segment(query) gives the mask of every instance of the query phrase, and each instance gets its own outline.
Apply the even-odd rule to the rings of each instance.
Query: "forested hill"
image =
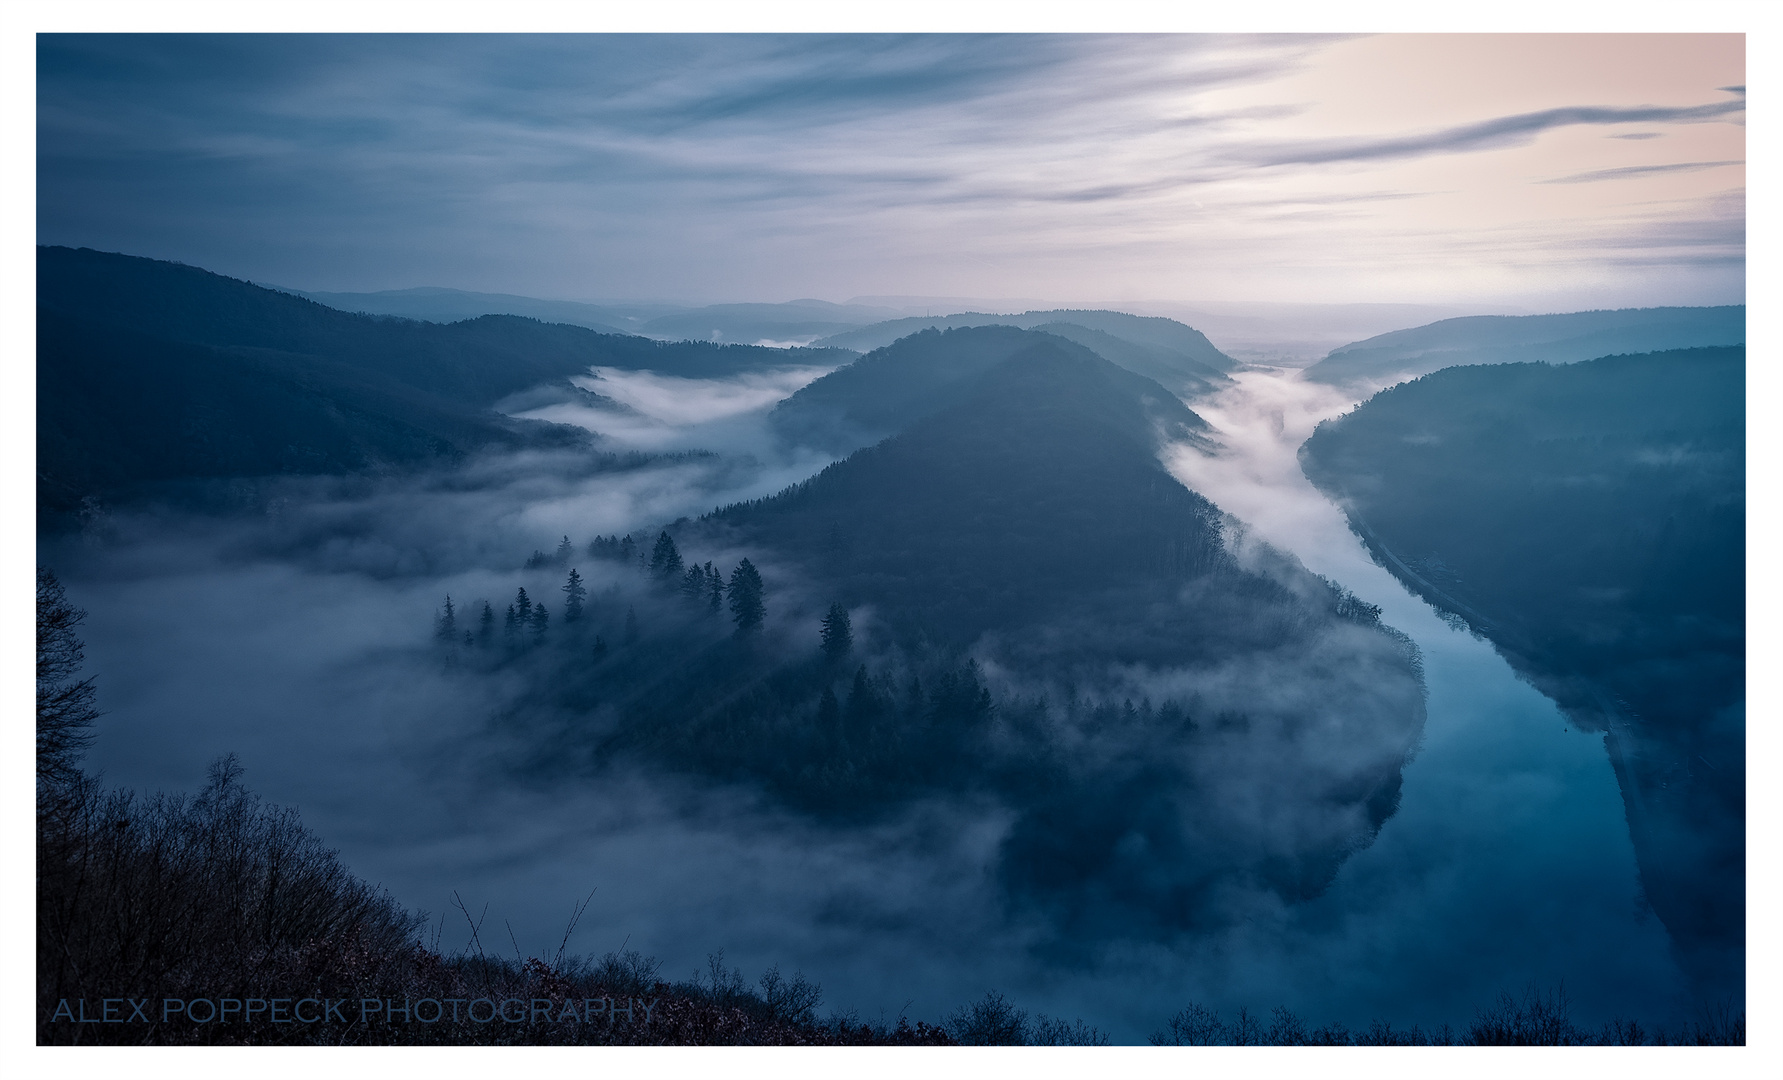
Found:
[[[1305,370],[1308,380],[1341,385],[1409,378],[1452,366],[1512,363],[1570,363],[1618,354],[1635,354],[1688,348],[1743,345],[1745,341],[1745,307],[1671,307],[1593,311],[1529,316],[1469,316],[1384,334],[1335,349],[1324,359]]]
[[[986,373],[1018,354],[1069,356],[1099,364],[1107,379],[1148,401],[1187,436],[1206,430],[1206,424],[1155,381],[1132,372],[1087,347],[1054,335],[1004,326],[982,326],[939,331],[930,328],[907,336],[811,383],[778,405],[770,418],[783,438],[844,454],[902,430],[918,420],[979,394]]]
[[[1056,929],[1058,948],[1089,953],[1106,937],[1149,938],[1228,921],[1233,897],[1261,891],[1292,902],[1316,894],[1396,807],[1402,766],[1423,728],[1423,690],[1415,648],[1365,604],[1259,544],[1159,464],[1159,439],[1197,427],[1192,413],[1158,386],[1060,339],[1031,334],[939,409],[786,492],[641,537],[595,541],[589,555],[617,554],[619,578],[563,619],[500,647],[493,632],[447,646],[462,664],[525,665],[534,694],[506,715],[536,733],[537,768],[557,771],[631,759],[757,785],[799,810],[827,817],[867,817],[913,800],[960,796],[1002,804],[1013,820],[994,867],[1010,898]],[[955,344],[1024,334],[1007,330],[929,335]],[[723,618],[718,581],[728,572],[731,619]],[[566,541],[558,574],[578,557]]]
[[[901,435],[859,452],[781,496],[728,509],[717,521],[822,572],[846,603],[871,602],[896,611],[903,624],[965,644],[994,624],[1018,626],[1080,606],[1088,592],[1205,574],[1221,559],[1218,511],[1169,475],[1158,461],[1159,437],[1191,438],[1207,425],[1162,388],[1066,342],[1005,327],[918,334],[806,388],[847,394],[851,417],[875,429],[904,429]]]
[[[1744,915],[1745,511],[1744,348],[1717,348],[1610,357],[1569,365],[1522,364],[1449,368],[1382,392],[1349,415],[1322,424],[1300,452],[1307,476],[1342,504],[1378,559],[1411,587],[1490,638],[1513,665],[1583,724],[1610,732],[1608,744],[1621,783],[1646,894],[1696,974],[1731,986],[1741,977]]]
[[[1058,309],[1011,315],[972,313],[890,320],[820,339],[816,344],[867,351],[880,348],[922,330],[956,330],[970,327],[1001,326],[1041,330],[1083,344],[1109,360],[1161,382],[1174,393],[1192,397],[1208,393],[1230,383],[1225,373],[1235,370],[1237,362],[1220,351],[1198,331],[1174,320],[1101,310]]]
[[[151,337],[210,346],[263,348],[347,362],[468,405],[483,407],[512,392],[598,366],[650,370],[689,377],[715,377],[762,368],[838,363],[852,357],[847,351],[764,348],[703,342],[663,342],[509,315],[490,315],[446,325],[348,313],[293,295],[180,264],[82,249],[38,248],[38,305],[75,318],[120,326]]]
[[[597,366],[655,369],[682,375],[720,375],[753,368],[839,361],[853,354],[650,341],[508,316],[489,316],[449,326],[357,315],[184,265],[80,249],[38,248],[38,503],[43,526],[60,528],[89,496],[110,502],[197,481],[285,473],[335,473],[453,458],[487,446],[578,445],[588,441],[578,429],[502,417],[491,408],[503,396]]]
[[[1026,329],[1049,323],[1065,323],[1103,332],[1135,344],[1176,352],[1212,371],[1230,371],[1238,363],[1218,349],[1203,334],[1186,325],[1167,318],[1140,316],[1109,310],[1051,309],[1012,314],[963,313],[941,316],[910,317],[877,323],[824,338],[818,344],[864,350],[877,348],[924,329],[951,329],[998,324]]]

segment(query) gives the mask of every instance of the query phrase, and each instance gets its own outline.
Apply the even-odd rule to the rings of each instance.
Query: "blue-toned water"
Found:
[[[1325,896],[1297,908],[1261,907],[1233,932],[1171,944],[1120,947],[1089,967],[1059,965],[1032,952],[1030,929],[1005,913],[987,877],[1005,817],[995,806],[932,805],[868,831],[822,829],[736,793],[674,790],[624,777],[528,788],[501,772],[504,747],[485,727],[509,687],[443,675],[423,646],[438,597],[509,596],[520,575],[488,569],[378,576],[352,570],[353,558],[299,563],[267,557],[217,561],[209,541],[161,538],[120,549],[52,548],[73,599],[87,609],[88,670],[98,676],[105,716],[90,760],[115,784],[194,789],[212,755],[237,751],[251,786],[273,801],[294,805],[358,873],[439,916],[441,946],[455,949],[469,937],[451,897],[490,914],[481,938],[531,955],[556,952],[572,905],[596,890],[569,949],[599,952],[625,945],[662,959],[667,977],[686,977],[718,948],[752,978],[772,963],[822,982],[828,1008],[932,1020],[995,987],[1024,1008],[1097,1024],[1120,1041],[1141,1041],[1191,999],[1221,1009],[1291,1007],[1312,1023],[1462,1025],[1501,991],[1564,984],[1583,1022],[1623,1016],[1670,1023],[1687,1007],[1663,927],[1643,907],[1619,793],[1599,735],[1571,731],[1553,704],[1517,678],[1487,643],[1451,628],[1371,562],[1337,510],[1301,477],[1293,453],[1317,420],[1349,403],[1284,371],[1255,370],[1219,399],[1199,406],[1228,447],[1222,455],[1173,454],[1172,470],[1264,537],[1373,603],[1423,649],[1430,714],[1421,750],[1406,770],[1402,802],[1373,845],[1350,858]],[[619,532],[717,502],[696,461],[666,473],[539,494],[513,513],[453,495],[452,520],[514,513],[546,531]],[[414,551],[379,555],[425,566],[424,535]]]

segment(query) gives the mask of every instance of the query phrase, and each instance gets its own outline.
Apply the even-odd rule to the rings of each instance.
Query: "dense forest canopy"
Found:
[[[1048,333],[994,325],[956,329],[920,331],[875,351],[811,383],[777,405],[769,420],[784,439],[843,453],[874,443],[932,414],[979,394],[982,377],[1017,353],[1054,354],[1094,360],[1157,413],[1158,420],[1171,426],[1175,437],[1193,438],[1207,425],[1157,381],[1103,358],[1090,348]],[[1140,416],[1141,430],[1116,437],[1146,439],[1148,416]]]

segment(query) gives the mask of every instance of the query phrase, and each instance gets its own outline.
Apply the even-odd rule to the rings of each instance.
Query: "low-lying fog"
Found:
[[[547,786],[516,779],[489,720],[515,690],[497,678],[446,673],[428,643],[441,599],[506,601],[520,584],[558,606],[559,570],[520,570],[530,550],[650,526],[773,490],[822,468],[825,458],[786,459],[763,435],[762,412],[820,369],[703,382],[604,370],[583,385],[632,409],[624,414],[557,405],[532,415],[588,423],[621,450],[717,451],[602,472],[549,454],[482,461],[456,478],[294,483],[269,514],[244,523],[117,517],[96,537],[50,546],[41,553],[86,610],[87,663],[107,712],[89,760],[112,784],[194,790],[215,754],[238,752],[250,785],[271,801],[295,806],[357,873],[434,915],[448,950],[469,937],[451,897],[491,913],[481,938],[531,955],[555,953],[573,904],[596,889],[570,950],[598,953],[625,945],[662,959],[667,977],[686,977],[719,948],[752,979],[773,963],[822,983],[828,1009],[935,1020],[995,987],[1023,1008],[1097,1024],[1119,1041],[1140,1041],[1191,1000],[1225,1010],[1288,1005],[1312,1023],[1464,1024],[1501,991],[1564,983],[1583,1021],[1622,1016],[1669,1023],[1687,1006],[1662,927],[1642,906],[1619,794],[1599,736],[1572,731],[1552,704],[1512,674],[1487,644],[1450,628],[1370,561],[1336,509],[1300,477],[1294,451],[1316,422],[1351,403],[1284,370],[1254,369],[1199,411],[1220,431],[1224,454],[1172,453],[1172,471],[1265,537],[1374,604],[1422,647],[1430,692],[1424,747],[1406,771],[1402,804],[1372,846],[1351,858],[1324,897],[1296,909],[1260,908],[1232,932],[1191,940],[1114,948],[1089,967],[1060,966],[1029,948],[1037,928],[1010,921],[987,874],[1006,818],[993,807],[932,803],[868,830],[818,827],[740,792],[622,777]],[[577,556],[593,594],[622,569]]]

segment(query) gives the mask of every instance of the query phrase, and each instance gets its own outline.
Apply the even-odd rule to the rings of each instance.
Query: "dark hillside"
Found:
[[[1064,355],[1097,362],[1110,373],[1105,378],[1125,381],[1130,389],[1142,388],[1161,409],[1170,398],[1172,420],[1187,431],[1204,430],[1206,424],[1152,380],[1100,360],[1092,350],[1050,335],[1003,326],[983,326],[940,331],[926,330],[907,336],[811,383],[778,405],[770,419],[785,438],[842,453],[866,446],[974,395],[984,374],[1011,357],[1047,344],[1053,353],[1035,352],[1031,355]]]
[[[688,377],[711,377],[768,367],[842,362],[849,354],[832,350],[782,350],[701,342],[665,343],[510,315],[488,315],[448,325],[352,314],[292,295],[180,264],[80,249],[45,247],[38,254],[38,304],[72,317],[123,326],[138,333],[167,340],[222,347],[243,346],[328,357],[379,372],[409,385],[481,408],[510,393],[600,366],[655,370]]]
[[[549,383],[571,392],[565,379],[595,366],[654,369],[687,376],[724,375],[751,368],[838,362],[852,354],[660,342],[507,316],[487,316],[451,326],[348,314],[305,299],[174,263],[68,248],[39,248],[38,443],[39,507],[46,528],[64,527],[86,499],[127,500],[221,479],[285,473],[338,473],[455,459],[482,448],[566,447],[590,442],[581,429],[506,418],[492,409],[499,399]]]
[[[590,597],[575,622],[508,645],[454,648],[461,664],[524,666],[536,691],[500,720],[535,748],[527,769],[594,773],[625,758],[757,786],[802,812],[833,821],[867,820],[927,797],[994,799],[1015,815],[994,871],[1012,903],[1042,914],[1067,952],[1113,937],[1157,938],[1231,919],[1230,898],[1261,890],[1291,901],[1315,894],[1396,808],[1400,771],[1423,725],[1422,685],[1415,649],[1367,607],[1284,556],[1243,540],[1238,527],[1159,465],[1161,439],[1193,436],[1197,418],[1162,388],[1060,339],[1001,328],[920,335],[914,345],[1018,345],[948,390],[953,402],[777,497],[735,506],[656,536],[600,540],[590,550],[640,566],[636,587]],[[713,578],[741,553],[761,569],[730,572],[728,619]],[[738,603],[766,583],[766,616]]]
[[[874,422],[901,426],[921,405],[892,397],[891,386],[922,387],[905,354],[920,355],[923,375],[945,373],[959,402],[912,424],[900,436],[864,450],[784,495],[720,514],[717,521],[827,574],[843,601],[888,604],[909,627],[965,645],[994,624],[1021,626],[1081,603],[1083,591],[1204,574],[1220,560],[1218,510],[1173,479],[1156,460],[1160,434],[1190,439],[1206,424],[1159,386],[1062,342],[1002,327],[917,335],[844,371],[872,384],[855,389],[853,417],[875,406]],[[975,379],[965,376],[967,355],[982,363],[1007,351],[1008,355]]]
[[[737,341],[810,339],[841,332],[883,319],[891,311],[859,305],[845,305],[808,299],[782,303],[745,303],[717,304],[660,315],[643,324],[641,331],[655,337],[695,340],[730,340]]]
[[[78,511],[84,497],[144,493],[145,487],[284,473],[342,473],[456,458],[479,448],[584,444],[586,438],[576,429],[504,418],[492,412],[475,410],[338,361],[261,349],[213,347],[159,340],[115,326],[78,321],[40,308],[38,320],[38,498],[40,512],[53,516]]]
[[[1443,320],[1428,325],[1387,333],[1335,349],[1323,360],[1306,369],[1306,378],[1335,385],[1413,377],[1451,366],[1515,363],[1571,363],[1616,354],[1633,354],[1699,347],[1743,345],[1745,338],[1745,306],[1628,309],[1528,316],[1474,316]]]
[[[1189,398],[1204,396],[1231,384],[1230,380],[1219,368],[1193,360],[1181,353],[1159,346],[1137,343],[1110,333],[1065,321],[1038,324],[1031,329],[1057,336],[1081,345],[1121,367],[1156,381],[1174,393]]]
[[[1696,974],[1724,986],[1740,979],[1744,935],[1745,467],[1744,348],[1718,348],[1608,357],[1571,365],[1520,364],[1447,369],[1383,392],[1347,416],[1323,424],[1300,452],[1307,476],[1344,505],[1352,523],[1384,565],[1437,606],[1469,623],[1583,726],[1608,732],[1607,745],[1620,780],[1647,896]]]
[[[1055,309],[1012,315],[966,313],[934,317],[912,317],[877,323],[819,340],[816,344],[869,351],[926,329],[942,330],[997,325],[1031,329],[1050,323],[1061,323],[1113,337],[1168,359],[1182,372],[1208,379],[1233,369],[1238,365],[1193,328],[1170,319],[1103,310]]]

